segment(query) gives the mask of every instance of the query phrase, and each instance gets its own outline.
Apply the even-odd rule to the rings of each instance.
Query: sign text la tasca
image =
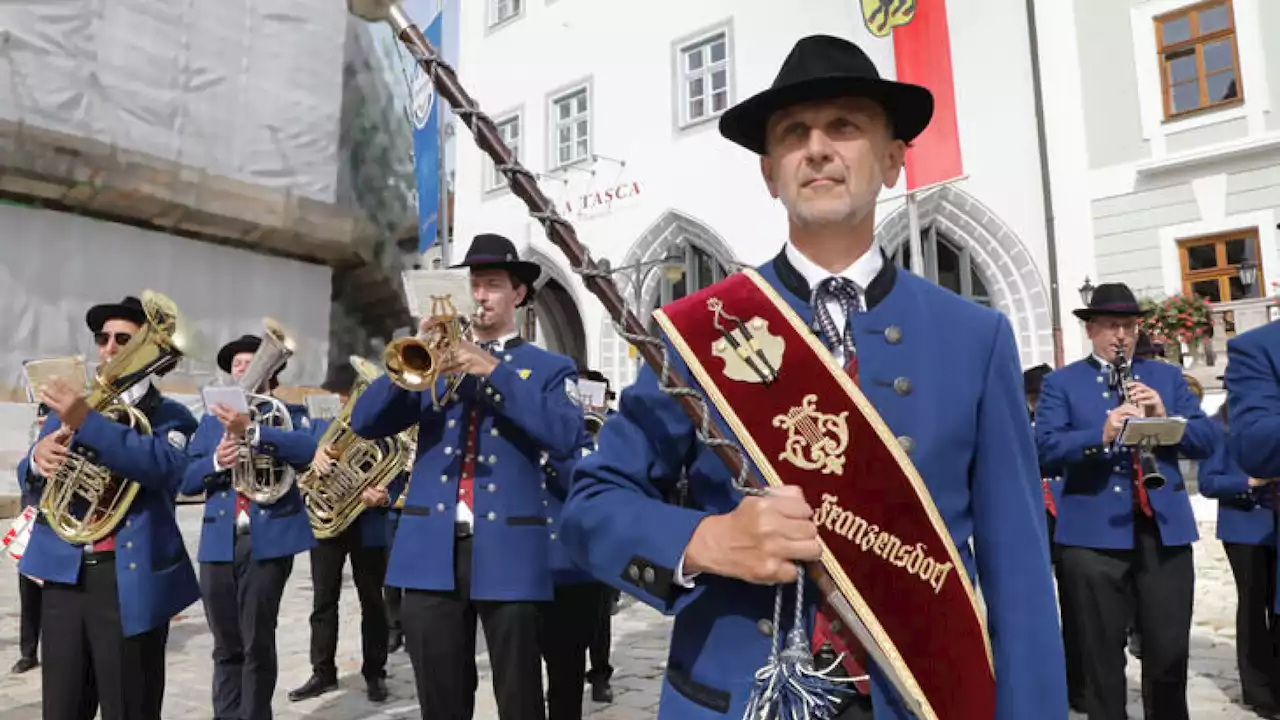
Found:
[[[561,209],[565,215],[581,215],[608,212],[615,202],[628,200],[637,196],[642,193],[642,187],[638,180],[573,196],[563,201]]]

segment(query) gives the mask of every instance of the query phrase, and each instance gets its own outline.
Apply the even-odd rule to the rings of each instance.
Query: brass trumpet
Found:
[[[421,335],[396,339],[389,343],[383,354],[383,362],[389,379],[399,387],[412,391],[431,391],[434,407],[440,407],[442,399],[446,400],[454,394],[464,377],[462,373],[443,373],[455,349],[464,341],[473,342],[472,327],[482,311],[478,306],[472,317],[464,317],[458,313],[449,296],[432,296],[431,314],[428,329]],[[441,378],[446,382],[442,393],[438,386]]]

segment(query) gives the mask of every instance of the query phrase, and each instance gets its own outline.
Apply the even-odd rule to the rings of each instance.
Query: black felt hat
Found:
[[[1052,372],[1052,368],[1047,364],[1042,363],[1023,372],[1024,386],[1024,394],[1039,394],[1043,383],[1044,377]]]
[[[261,345],[262,341],[260,337],[254,335],[246,334],[222,346],[217,355],[217,364],[226,373],[231,374],[231,366],[235,356],[241,353],[255,353]],[[288,365],[286,360],[273,376],[271,380],[275,381]]]
[[[86,323],[91,332],[100,332],[106,321],[113,319],[124,319],[141,326],[146,323],[146,315],[141,302],[137,297],[127,296],[120,302],[95,305],[89,309],[86,315]]]
[[[859,97],[873,100],[884,109],[896,138],[909,143],[927,127],[933,115],[934,101],[932,93],[922,86],[886,80],[881,77],[875,65],[862,49],[848,40],[826,35],[812,35],[799,40],[788,55],[770,88],[745,100],[726,111],[719,122],[720,133],[726,138],[760,155],[766,153],[766,132],[769,120],[777,111],[802,103],[840,98]]]
[[[1087,321],[1099,316],[1141,316],[1146,314],[1139,304],[1129,287],[1122,283],[1105,283],[1095,289],[1089,303],[1088,307],[1074,310],[1073,314],[1079,319]]]
[[[526,295],[520,306],[528,305],[532,301],[534,294],[534,284],[541,274],[541,266],[536,263],[521,260],[512,241],[500,235],[488,233],[475,236],[462,262],[450,267],[455,268],[485,269],[490,268],[507,270],[517,280],[526,287]]]
[[[1140,331],[1133,353],[1135,357],[1143,357],[1147,358],[1164,357],[1163,346],[1154,342],[1149,334],[1145,331]]]

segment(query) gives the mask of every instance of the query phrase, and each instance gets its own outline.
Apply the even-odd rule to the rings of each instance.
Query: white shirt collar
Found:
[[[507,344],[518,337],[518,332],[512,332],[495,339],[494,351],[497,352],[505,350]]]
[[[875,240],[865,253],[852,264],[839,273],[832,273],[816,264],[802,253],[789,239],[785,246],[785,252],[789,261],[807,282],[811,290],[815,290],[821,282],[834,275],[838,275],[854,282],[860,291],[865,292],[866,289],[883,268],[884,259],[880,251],[879,241]]]
[[[151,387],[151,379],[149,375],[141,381],[131,387],[121,395],[121,401],[128,405],[133,406],[142,398]]]

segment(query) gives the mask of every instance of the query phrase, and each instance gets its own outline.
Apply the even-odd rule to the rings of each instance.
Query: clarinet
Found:
[[[1147,490],[1156,490],[1166,485],[1166,479],[1159,471],[1154,453],[1151,447],[1144,445],[1137,448],[1139,460],[1137,482],[1141,483]],[[1120,346],[1117,350],[1114,362],[1115,376],[1115,383],[1122,398],[1122,404],[1133,404],[1129,394],[1128,386],[1132,381],[1132,367],[1125,354],[1123,346]]]

